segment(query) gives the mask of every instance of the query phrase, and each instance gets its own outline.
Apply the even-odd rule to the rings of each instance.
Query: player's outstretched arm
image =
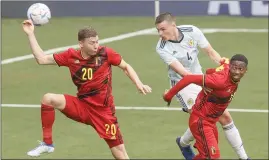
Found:
[[[173,97],[181,90],[187,86],[192,83],[194,83],[201,86],[203,85],[203,75],[187,75],[185,76],[184,76],[182,80],[179,81],[179,82],[163,95],[163,99],[167,102],[170,103]]]
[[[209,58],[217,64],[219,65],[222,59],[222,58],[218,52],[209,44],[208,43],[207,47],[201,49],[208,55]]]
[[[37,41],[34,32],[34,26],[31,20],[25,20],[22,25],[23,27],[24,32],[27,34],[31,49],[34,56],[38,64],[56,64],[55,59],[54,61],[53,55],[48,55],[44,54],[43,50],[42,50]]]
[[[194,30],[193,35],[195,40],[197,40],[198,44],[198,45],[209,57],[209,58],[219,65],[221,60],[221,58],[220,54],[216,51],[214,49],[208,41],[204,34],[203,33],[200,29],[194,26],[193,25]]]
[[[157,46],[156,51],[165,64],[169,65],[170,69],[171,68],[177,73],[182,76],[182,77],[186,75],[191,74],[190,72],[186,70],[182,64],[173,56],[166,50],[164,49],[162,49],[158,47]]]
[[[144,94],[150,93],[152,90],[148,85],[144,85],[140,80],[137,74],[133,68],[127,63],[122,59],[120,65],[119,63],[118,67],[121,68],[132,81],[136,86],[139,91],[140,92]]]
[[[171,68],[177,73],[183,77],[187,75],[193,74],[191,72],[187,71],[184,67],[179,61],[175,60],[169,65],[170,67]]]

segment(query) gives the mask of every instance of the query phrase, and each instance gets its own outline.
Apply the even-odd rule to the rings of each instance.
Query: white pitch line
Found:
[[[200,30],[204,33],[219,33],[217,32],[222,33],[237,33],[241,32],[252,33],[264,33],[268,32],[268,29],[252,29],[240,28],[234,29],[236,28],[232,29],[218,28],[204,28]]]
[[[147,110],[164,111],[182,111],[182,108],[164,107],[145,107],[139,106],[141,107],[122,106],[116,106],[116,109],[119,110]],[[40,105],[34,104],[35,105],[31,104],[1,104],[1,107],[21,108],[40,108]],[[259,113],[268,113],[268,110],[250,109],[231,109],[231,108],[227,110],[233,112],[238,112]]]
[[[268,31],[268,29],[247,29],[243,28],[233,29],[217,28],[201,28],[201,30],[204,34],[215,33],[243,33],[241,32],[246,33],[267,33]],[[158,34],[156,30],[155,31],[147,33],[145,34],[150,35],[156,35]]]
[[[139,30],[139,31],[123,34],[116,36],[108,38],[103,39],[99,41],[101,45],[102,44],[103,44],[116,41],[122,40],[124,39],[133,37],[141,35],[146,35],[144,34],[152,32],[157,29],[153,28],[150,28],[150,29]],[[12,63],[21,61],[33,58],[33,56],[34,55],[30,54],[28,55],[27,55],[11,58],[3,60],[1,62],[2,65]],[[69,48],[79,48],[79,46],[77,45],[69,45],[71,46],[67,46],[51,49],[43,52],[46,54],[51,54],[63,51],[68,49]]]
[[[150,29],[146,29],[134,32],[124,34],[113,37],[108,38],[101,40],[100,39],[100,44],[102,44],[116,41],[141,35],[157,34],[157,32],[155,28],[148,28]],[[252,32],[259,33],[268,32],[268,29],[248,29],[242,28],[234,29],[216,28],[201,28],[201,31],[204,33],[213,33],[222,32],[226,33],[243,32]],[[1,65],[17,62],[33,58],[33,55],[31,54],[27,55],[12,58],[6,59],[1,61]],[[71,46],[67,46],[51,49],[43,52],[46,54],[51,54],[63,51],[68,49],[69,48],[77,48],[80,46],[76,45],[69,45]]]

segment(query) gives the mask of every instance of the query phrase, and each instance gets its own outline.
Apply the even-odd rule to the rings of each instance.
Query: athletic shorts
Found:
[[[110,148],[123,144],[123,140],[119,127],[116,116],[113,114],[112,109],[115,109],[113,105],[111,109],[110,106],[100,107],[90,106],[87,102],[83,101],[76,97],[68,95],[64,95],[66,100],[66,104],[65,108],[61,111],[65,116],[75,121],[83,123],[92,126],[101,138],[105,139]]]
[[[194,104],[197,97],[199,93],[202,89],[202,87],[195,84],[192,84],[188,85],[188,86],[184,88],[176,94],[176,97],[180,104],[184,108],[191,109]],[[178,81],[175,81],[171,80],[170,82],[170,86],[172,87],[175,86]]]
[[[220,158],[220,151],[218,145],[218,132],[217,128],[216,123],[208,122],[210,121],[205,120],[197,115],[192,113],[190,116],[189,123],[189,127],[195,139],[195,143],[194,146],[198,151],[199,152],[198,155],[196,155],[194,159],[216,159]]]

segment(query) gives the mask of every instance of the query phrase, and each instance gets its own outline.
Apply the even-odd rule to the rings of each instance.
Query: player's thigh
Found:
[[[190,122],[189,126],[192,133],[196,141],[195,143],[195,147],[197,148],[199,153],[199,157],[208,158],[218,158],[220,157],[220,153],[218,145],[217,137],[215,135],[214,130],[214,126],[213,126],[202,119],[200,118],[196,118],[196,120],[191,122]],[[190,119],[195,119],[191,117],[190,117]]]
[[[220,124],[223,126],[230,124],[233,120],[231,115],[227,109],[226,109],[220,117],[219,120]]]
[[[91,119],[89,115],[89,110],[88,112],[89,105],[77,98],[77,97],[69,95],[64,95],[64,96],[66,103],[66,104],[63,110],[60,111],[67,117],[75,121],[90,125],[92,125]]]
[[[119,150],[124,143],[123,139],[121,135],[121,133],[117,133],[115,140],[113,137],[113,139],[105,138],[104,139],[111,150],[114,148],[114,150]],[[125,149],[120,151],[125,152],[126,152]]]
[[[116,116],[112,114],[113,112],[113,110],[109,107],[102,107],[104,108],[96,107],[90,107],[89,110],[90,115],[93,126],[100,137],[104,139],[106,141],[110,148],[123,144],[123,139]]]
[[[103,138],[106,142],[110,148],[112,148],[120,145],[124,143],[122,135],[118,122],[116,121],[111,120],[107,119],[105,120],[103,119],[99,126],[104,126],[104,128],[100,127],[97,127],[96,130],[101,138]]]
[[[214,135],[216,140],[217,140],[217,144],[218,144],[219,138],[218,133],[218,129],[216,125],[214,125],[213,127],[212,125]]]
[[[47,105],[51,106],[57,109],[62,110],[65,108],[66,102],[64,95],[62,94],[46,93],[43,97],[41,103]]]

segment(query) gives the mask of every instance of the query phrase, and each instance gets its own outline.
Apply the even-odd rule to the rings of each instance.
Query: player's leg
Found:
[[[191,109],[194,104],[197,97],[197,96],[201,90],[201,87],[194,84],[190,84],[192,85],[189,85],[182,90],[176,95],[177,99],[183,107],[183,111],[187,112],[191,111]],[[176,141],[181,151],[181,152],[186,159],[189,159],[189,157],[193,157],[194,156],[194,152],[193,152],[191,147],[190,144],[194,139],[194,138],[189,128],[184,132],[184,133],[182,136],[177,138]],[[171,81],[171,86],[173,86],[177,83],[175,81]]]
[[[117,159],[129,159],[129,157],[125,148],[124,142],[118,125],[117,123],[113,123],[109,126],[111,127],[106,127],[106,134],[109,136],[104,138],[104,139],[108,145],[114,158]],[[103,134],[99,132],[101,131],[99,130],[96,131],[100,134],[98,135],[102,135]],[[115,126],[114,128],[112,127]]]
[[[55,109],[62,110],[63,110],[66,104],[66,102],[63,94],[58,94],[48,93],[44,95],[41,102],[41,116],[43,135],[43,142],[44,142],[49,145],[52,144],[53,144],[52,137],[52,128],[55,118]]]
[[[66,106],[61,111],[64,115],[71,119],[76,121],[79,122],[90,125],[94,128],[101,138],[104,138],[108,145],[111,150],[113,156],[117,159],[129,159],[124,145],[123,140],[118,124],[117,119],[113,114],[114,110],[111,109],[114,107],[106,107],[102,108],[93,106],[89,106],[89,104],[81,101],[76,97],[65,95],[66,102]]]
[[[94,107],[88,107],[88,113],[90,118],[92,122],[92,125],[100,137],[104,139],[108,145],[111,151],[114,158],[117,159],[129,159],[128,155],[125,148],[123,139],[118,123],[117,117],[114,115],[115,107],[113,106],[102,107],[102,108],[92,106]]]
[[[229,143],[237,154],[240,159],[247,159],[248,157],[245,151],[241,137],[239,132],[237,128],[234,123],[230,114],[226,109],[225,111],[221,117],[220,117],[219,121],[222,126],[223,130],[224,130],[225,136]]]
[[[185,132],[182,137],[178,137],[176,138],[176,142],[181,151],[181,153],[184,157],[184,158],[188,160],[193,158],[195,155],[190,144],[190,142],[194,140],[194,138],[189,128],[185,131]],[[188,140],[187,141],[187,142],[184,141]]]
[[[67,95],[59,94],[48,93],[43,96],[41,103],[41,118],[42,124],[43,138],[43,142],[41,142],[39,146],[32,150],[27,153],[30,156],[38,156],[43,153],[49,153],[54,151],[54,149],[52,137],[52,129],[55,118],[55,109],[59,110],[60,111],[68,117],[74,120],[80,122],[88,124],[87,123],[87,110],[85,106],[83,105],[81,101],[79,101],[77,97]]]
[[[196,147],[199,153],[192,159],[216,159],[220,158],[220,153],[218,145],[217,138],[218,138],[216,125],[208,122],[197,116],[192,114],[189,121],[190,129],[195,138],[196,142],[195,143],[195,149]]]
[[[41,101],[41,117],[43,136],[43,142],[40,142],[40,145],[27,153],[30,156],[38,156],[42,153],[49,152],[49,153],[54,151],[54,148],[52,138],[52,127],[55,120],[55,108],[60,110],[64,109],[65,103],[65,99],[63,95],[62,94],[58,94],[48,93],[44,95]]]
[[[111,125],[108,125],[111,127],[106,127],[106,133],[108,137],[105,137],[104,139],[108,145],[114,158],[117,159],[129,159],[129,157],[125,148],[124,142],[118,125],[116,121],[115,120]],[[99,130],[96,131],[100,133],[98,134],[101,135]],[[112,127],[115,126],[114,128]],[[106,126],[108,126],[107,124]]]
[[[111,140],[105,139],[110,148],[112,154],[115,159],[129,159],[129,157],[125,148],[125,145],[119,140]]]

